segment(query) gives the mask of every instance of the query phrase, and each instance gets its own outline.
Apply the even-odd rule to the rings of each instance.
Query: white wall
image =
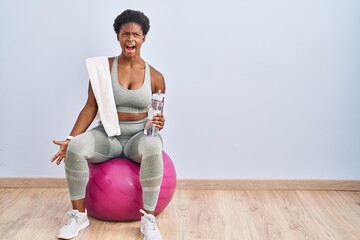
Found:
[[[66,138],[86,99],[88,82],[84,58],[102,55],[114,56],[120,52],[112,26],[114,18],[126,8],[138,9],[147,14],[151,22],[151,28],[142,51],[143,57],[165,75],[167,81],[166,126],[162,134],[165,140],[165,149],[171,156],[176,166],[179,178],[346,179],[360,179],[360,2],[356,0],[286,0],[162,1],[158,0],[146,1],[76,1],[0,0],[0,177],[64,177],[64,169],[50,163],[50,159],[57,149],[52,140]]]

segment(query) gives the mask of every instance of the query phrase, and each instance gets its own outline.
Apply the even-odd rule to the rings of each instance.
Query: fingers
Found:
[[[56,162],[57,165],[60,165],[61,163],[64,159],[65,158],[59,157]]]
[[[51,162],[53,162],[55,161],[57,165],[60,165],[63,160],[65,160],[66,156],[66,151],[68,143],[68,141],[61,141],[53,140],[53,143],[60,146],[60,150],[51,158]]]
[[[53,143],[60,146],[62,143],[62,141],[53,140]]]
[[[51,162],[54,162],[60,155],[59,151],[58,153],[54,155],[51,159]]]
[[[152,122],[159,130],[163,129],[164,125],[165,125],[165,121],[164,116],[160,113],[161,114],[156,114],[152,120]]]
[[[64,141],[53,140],[53,143],[60,146],[60,147],[64,147],[68,145],[67,144],[70,142],[66,140]]]
[[[58,153],[52,157],[51,162],[54,162],[55,161],[57,165],[60,165],[63,160],[65,160],[65,156],[61,155],[63,154]]]

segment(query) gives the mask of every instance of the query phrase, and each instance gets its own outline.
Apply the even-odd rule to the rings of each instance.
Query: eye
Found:
[[[136,33],[134,33],[134,37],[139,38],[140,36],[140,34]]]

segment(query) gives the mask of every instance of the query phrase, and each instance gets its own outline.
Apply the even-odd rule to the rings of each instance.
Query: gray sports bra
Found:
[[[149,65],[145,62],[145,75],[142,87],[138,89],[132,90],[127,89],[121,86],[118,80],[118,70],[117,72],[118,57],[115,57],[112,65],[111,76],[112,85],[116,107],[118,112],[133,113],[142,113],[147,112],[147,108],[150,103],[152,97],[151,82],[150,73],[150,69]]]

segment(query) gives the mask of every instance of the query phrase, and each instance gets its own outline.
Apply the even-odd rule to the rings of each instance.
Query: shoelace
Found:
[[[143,215],[144,213],[144,217],[146,221],[145,222],[145,228],[148,230],[152,230],[152,231],[156,230],[156,225],[158,221],[158,219],[151,215],[147,214],[144,210],[140,209],[140,211]]]
[[[65,225],[70,225],[74,223],[74,222],[78,222],[79,218],[80,218],[77,213],[73,211],[70,211],[66,213],[67,216],[68,214],[69,218],[66,222]]]
[[[158,221],[158,219],[157,218],[153,218],[151,217],[145,216],[145,218],[147,221],[145,223],[145,228],[148,230],[152,230],[152,231],[156,230],[156,225]]]

